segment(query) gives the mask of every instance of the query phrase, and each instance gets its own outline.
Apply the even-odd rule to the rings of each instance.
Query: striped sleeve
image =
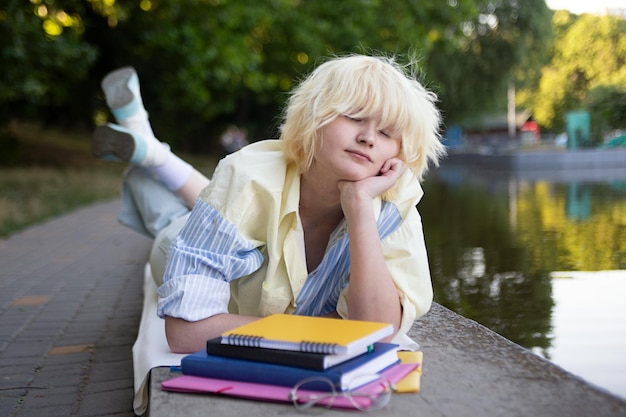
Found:
[[[159,289],[158,313],[160,317],[169,316],[181,318],[190,321],[196,321],[218,314],[227,312],[230,295],[230,282],[236,279],[250,274],[260,268],[263,262],[263,256],[258,248],[239,234],[237,228],[231,223],[224,219],[218,211],[202,201],[198,200],[185,226],[181,231],[170,254],[164,276],[164,283]]]

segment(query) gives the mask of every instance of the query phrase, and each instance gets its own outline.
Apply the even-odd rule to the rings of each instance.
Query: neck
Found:
[[[339,191],[336,184],[322,181],[322,177],[313,174],[309,173],[302,174],[300,184],[300,217],[307,220],[312,220],[316,223],[323,222],[331,222],[336,225],[343,217],[343,213],[341,208]]]

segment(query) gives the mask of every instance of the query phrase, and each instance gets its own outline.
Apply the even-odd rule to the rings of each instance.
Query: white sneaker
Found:
[[[148,116],[142,101],[138,77],[134,68],[129,66],[118,69],[106,75],[101,82],[101,86],[105,94],[106,102],[117,121],[121,123],[129,119],[147,119]]]
[[[135,165],[150,167],[159,166],[163,164],[170,153],[170,149],[168,145],[161,142],[152,136],[145,136],[121,126],[109,123],[96,128],[92,137],[92,152],[94,156],[104,160],[110,160],[125,161]]]
[[[141,95],[138,76],[134,68],[129,66],[118,69],[106,75],[101,82],[101,86],[105,94],[106,101],[117,122],[124,127],[132,131],[148,137],[155,137],[150,123],[148,119],[148,114],[144,106]]]
[[[92,152],[94,156],[104,160],[111,160],[124,161],[139,165],[145,157],[146,150],[145,141],[142,137],[122,127],[111,124],[97,126],[92,137]]]

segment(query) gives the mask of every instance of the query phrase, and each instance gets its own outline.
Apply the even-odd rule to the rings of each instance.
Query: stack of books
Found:
[[[224,333],[220,337],[207,341],[206,349],[186,356],[181,360],[182,377],[163,382],[163,388],[172,391],[199,391],[219,393],[225,383],[229,385],[230,395],[237,395],[233,386],[247,387],[258,394],[258,399],[288,400],[286,392],[303,380],[312,378],[317,380],[307,385],[307,389],[325,391],[329,388],[328,383],[321,382],[320,378],[330,381],[337,392],[354,389],[351,382],[358,378],[361,383],[365,383],[386,372],[392,374],[393,383],[403,382],[406,387],[409,376],[414,380],[406,391],[419,391],[419,364],[398,354],[397,345],[379,341],[393,333],[393,326],[383,323],[279,314],[275,314],[258,320]],[[275,394],[281,398],[270,398],[263,389],[253,390],[260,387],[276,387]],[[204,389],[198,389],[198,385],[204,385]]]

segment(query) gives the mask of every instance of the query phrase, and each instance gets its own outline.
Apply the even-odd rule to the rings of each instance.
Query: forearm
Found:
[[[258,319],[258,317],[244,316],[233,314],[219,314],[203,320],[192,322],[183,319],[167,316],[165,319],[165,329],[167,341],[171,351],[175,353],[192,353],[200,350],[204,348],[208,339],[214,338],[219,336],[226,331]]]
[[[351,204],[346,212],[346,218],[350,235],[350,255],[351,259],[350,282],[347,295],[348,313],[351,319],[365,320],[385,322],[393,324],[395,329],[399,328],[401,317],[401,306],[397,290],[386,264],[382,246],[379,236],[371,201],[364,200]]]

